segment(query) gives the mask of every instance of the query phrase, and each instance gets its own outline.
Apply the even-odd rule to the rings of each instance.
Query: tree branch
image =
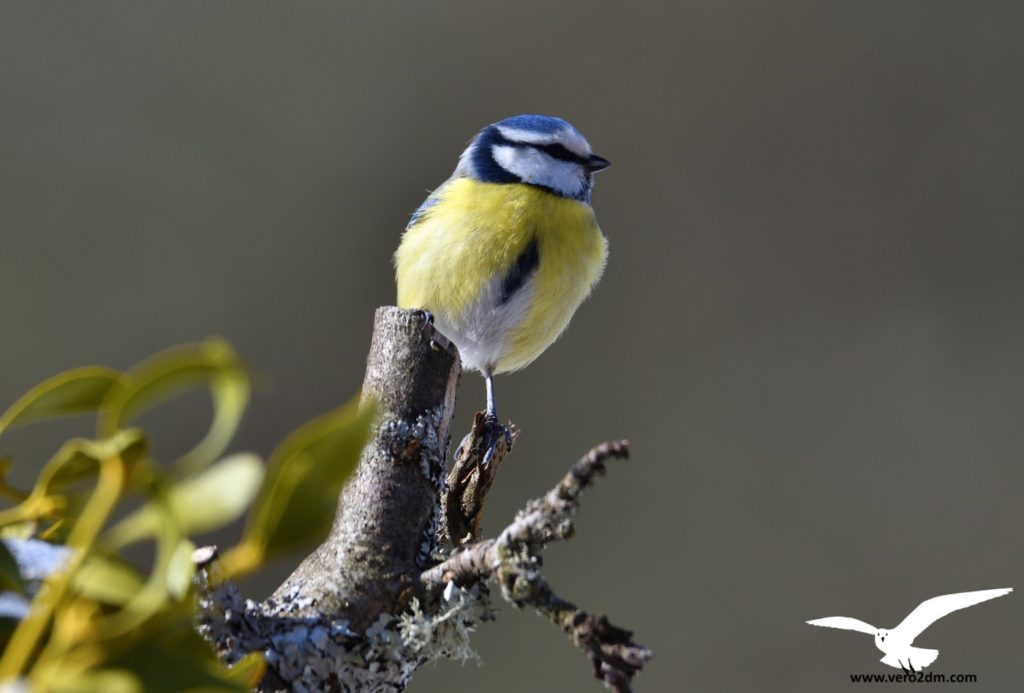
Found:
[[[652,654],[631,641],[631,634],[581,610],[555,594],[540,573],[540,552],[549,542],[570,537],[580,497],[609,458],[628,456],[626,441],[598,446],[580,460],[549,494],[530,503],[496,539],[478,542],[485,498],[508,451],[502,427],[477,413],[471,433],[463,440],[450,473],[445,469],[456,387],[461,373],[457,351],[435,330],[424,313],[388,307],[377,310],[362,398],[377,401],[378,415],[357,468],[342,493],[330,535],[263,604],[245,600],[233,585],[219,578],[215,548],[196,551],[198,604],[197,627],[226,662],[234,662],[253,650],[262,652],[268,665],[260,691],[401,691],[421,664],[435,657],[473,658],[468,638],[479,622],[492,618],[486,582],[495,578],[506,597],[518,606],[530,605],[560,627],[592,661],[596,675],[615,691],[629,691],[631,679]],[[483,451],[498,436],[497,453],[484,466]]]
[[[429,559],[437,518],[436,509],[443,479],[457,384],[461,370],[457,353],[433,340],[434,331],[425,314],[383,307],[378,310],[362,392],[362,401],[375,400],[379,413],[356,472],[341,494],[334,526],[328,539],[298,567],[273,595],[273,599],[293,604],[292,612],[345,613],[353,628],[366,629],[385,607],[393,607],[413,571]]]
[[[548,543],[570,537],[574,530],[572,518],[578,509],[581,496],[597,475],[605,473],[605,461],[611,458],[628,458],[628,441],[619,441],[598,445],[574,465],[566,476],[543,498],[532,501],[497,538],[476,543],[422,574],[421,579],[429,592],[436,593],[451,584],[464,588],[491,577],[501,586],[504,597],[518,607],[531,606],[561,628],[590,659],[596,676],[616,691],[628,692],[632,678],[652,655],[650,650],[631,641],[631,632],[614,626],[604,617],[594,617],[555,594],[540,572],[540,552]]]

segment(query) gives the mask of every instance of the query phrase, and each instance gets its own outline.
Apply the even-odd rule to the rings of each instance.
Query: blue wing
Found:
[[[443,191],[447,184],[446,182],[432,192],[417,209],[413,212],[407,225],[406,230],[411,228],[428,216],[431,209],[439,202]]]

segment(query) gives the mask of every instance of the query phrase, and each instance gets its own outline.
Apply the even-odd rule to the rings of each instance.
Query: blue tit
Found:
[[[497,421],[493,376],[526,367],[558,338],[602,274],[607,255],[607,242],[597,224],[591,204],[593,174],[608,167],[611,162],[592,153],[591,146],[576,128],[561,118],[521,114],[489,125],[477,134],[462,154],[454,173],[414,211],[395,256],[398,306],[425,310],[433,315],[435,327],[457,346],[464,366],[484,374],[487,390],[487,416]]]

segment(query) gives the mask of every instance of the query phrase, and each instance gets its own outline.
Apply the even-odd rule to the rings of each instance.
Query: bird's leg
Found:
[[[495,452],[498,441],[498,435],[503,435],[505,439],[507,450],[511,450],[513,441],[511,432],[509,428],[501,424],[497,416],[494,392],[493,373],[488,371],[484,373],[486,388],[486,421],[488,425],[488,446],[482,462],[485,466],[489,463]],[[495,434],[495,429],[500,430],[499,434]]]
[[[493,374],[488,372],[489,373],[485,373],[486,393],[486,415],[487,417],[497,421],[496,405],[494,393]]]

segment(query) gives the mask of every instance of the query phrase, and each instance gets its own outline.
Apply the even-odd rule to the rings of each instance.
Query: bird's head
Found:
[[[590,145],[578,130],[566,121],[556,117],[537,115],[521,115],[508,118],[486,127],[475,137],[461,156],[456,173],[489,183],[523,183],[543,188],[554,194],[586,202],[590,200],[593,174],[609,166],[610,162],[592,153]]]
[[[881,647],[881,646],[886,640],[889,635],[889,631],[884,629],[879,629],[875,635],[875,643],[877,647]]]

